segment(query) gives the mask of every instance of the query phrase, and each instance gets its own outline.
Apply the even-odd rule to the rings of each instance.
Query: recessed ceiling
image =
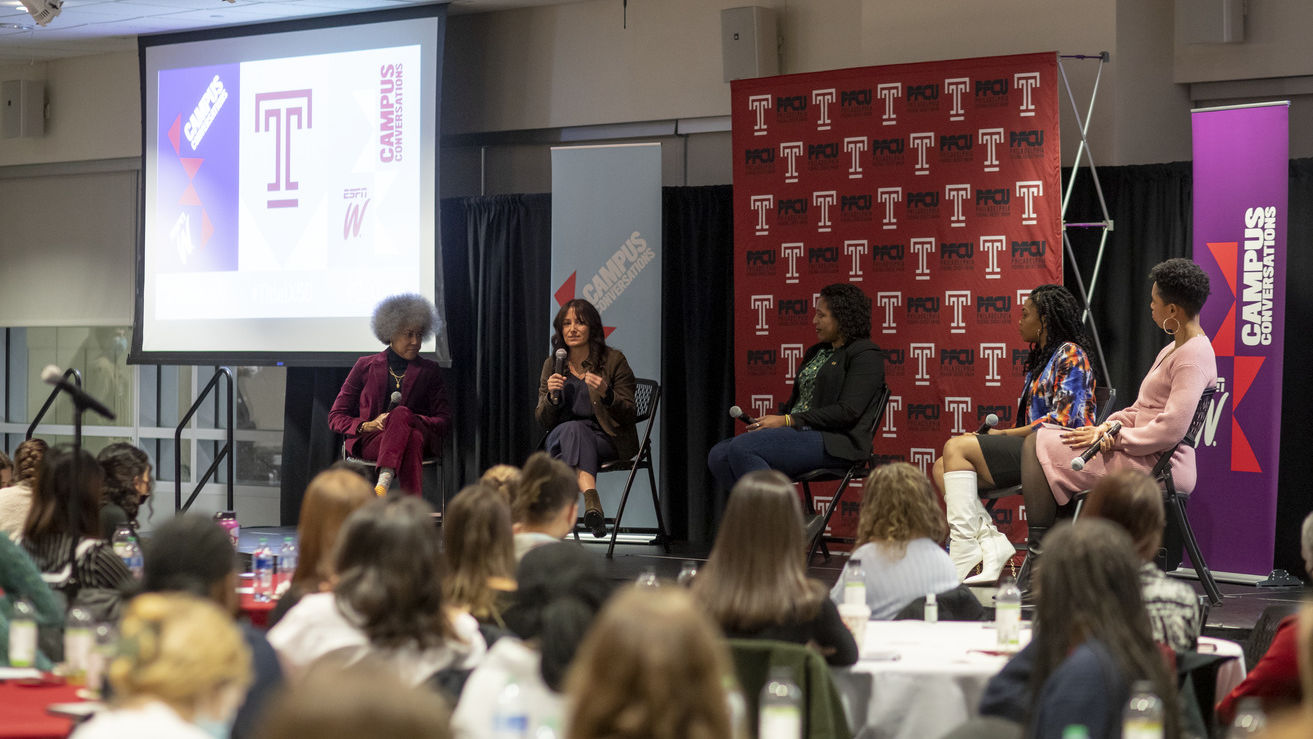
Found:
[[[0,63],[29,62],[113,52],[136,50],[138,35],[187,31],[213,27],[242,25],[335,14],[430,4],[436,0],[238,0],[234,3],[218,0],[64,0],[61,14],[44,27],[38,26],[18,0],[0,0]],[[571,0],[455,0],[449,3],[451,14],[482,12],[540,5],[561,4]]]

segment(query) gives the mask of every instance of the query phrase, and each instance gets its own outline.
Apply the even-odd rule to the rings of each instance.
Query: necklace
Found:
[[[405,373],[405,370],[399,374],[397,373],[389,366],[388,371],[390,375],[395,382],[396,389],[400,390]]]

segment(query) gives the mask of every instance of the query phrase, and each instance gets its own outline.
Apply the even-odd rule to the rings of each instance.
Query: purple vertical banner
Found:
[[[1190,498],[1189,517],[1211,570],[1264,577],[1272,571],[1276,516],[1282,389],[1289,143],[1288,102],[1193,110],[1193,257],[1211,279],[1211,295],[1201,313],[1202,326],[1213,341],[1220,385],[1198,444],[1198,485]]]
[[[166,237],[171,247],[158,252],[160,261],[154,272],[236,271],[238,222],[237,193],[239,162],[239,67],[237,63],[161,71],[158,80],[157,148],[156,231]]]

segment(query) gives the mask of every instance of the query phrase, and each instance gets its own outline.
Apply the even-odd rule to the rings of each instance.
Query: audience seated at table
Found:
[[[342,468],[331,468],[316,475],[307,486],[301,505],[298,527],[298,560],[289,585],[279,598],[269,618],[269,626],[273,627],[306,594],[328,590],[333,576],[332,555],[343,523],[350,514],[374,499],[372,479]]]
[[[1164,704],[1164,737],[1178,737],[1180,718],[1174,677],[1170,676],[1166,660],[1154,642],[1138,587],[1137,572],[1139,564],[1131,538],[1119,527],[1105,520],[1083,518],[1078,525],[1060,524],[1048,536],[1044,562],[1037,569],[1038,595],[1032,640],[988,684],[980,705],[981,716],[1004,718],[1023,724],[1026,737],[1061,739],[1065,728],[1075,723],[1086,727],[1090,739],[1108,739],[1121,736],[1122,712],[1129,699],[1134,680],[1150,680]]]
[[[368,737],[392,739],[449,739],[447,707],[441,697],[426,688],[413,686],[402,680],[390,666],[367,658],[347,667],[327,662],[312,666],[298,683],[276,696],[262,722],[260,739],[352,739]]]
[[[145,592],[182,592],[210,600],[231,617],[238,612],[238,559],[227,531],[206,516],[182,513],[158,526],[147,543],[142,587]],[[266,701],[282,685],[282,673],[277,657],[262,631],[242,620],[237,624],[251,657],[252,681],[243,697],[230,734],[236,739],[255,736],[259,717]]]
[[[87,608],[98,622],[118,619],[122,600],[136,591],[136,583],[132,574],[106,541],[100,539],[99,511],[103,485],[103,473],[95,459],[85,451],[75,451],[70,445],[50,449],[42,460],[33,490],[32,504],[19,542],[41,571],[47,584],[64,596],[66,603],[77,603]],[[75,500],[74,515],[70,516],[70,504]]]
[[[1199,598],[1192,587],[1180,581],[1168,579],[1154,563],[1154,558],[1161,545],[1165,521],[1165,513],[1160,485],[1149,475],[1137,470],[1127,469],[1106,475],[1095,485],[1081,515],[1102,518],[1119,525],[1131,535],[1139,560],[1139,580],[1141,594],[1155,640],[1177,651],[1194,650],[1201,630]]]
[[[538,452],[529,457],[512,489],[512,515],[515,529],[514,542],[517,561],[522,560],[526,553],[536,547],[558,542],[574,529],[578,513],[578,493],[574,471],[564,463],[544,453]]]
[[[26,599],[31,606],[39,629],[54,636],[62,629],[65,617],[61,603],[43,580],[40,572],[27,554],[16,544],[7,537],[0,535],[0,591],[4,592],[0,604],[0,664],[9,664],[9,625],[12,618],[15,604],[21,599]],[[48,671],[53,665],[48,655],[39,649],[33,666]]]
[[[96,457],[104,473],[104,486],[100,514],[101,538],[110,541],[119,526],[127,524],[134,536],[138,534],[138,508],[150,498],[153,487],[152,467],[148,456],[144,451],[127,442],[118,442],[107,445]]]
[[[531,736],[540,726],[550,727],[557,736],[564,736],[565,700],[563,695],[565,676],[578,647],[612,590],[596,557],[574,543],[557,542],[533,549],[524,557],[517,572],[518,588],[513,606],[505,612],[506,623],[519,638],[509,636],[498,640],[465,684],[451,722],[454,736],[471,739],[488,736],[500,690],[513,681],[519,686],[522,704],[528,717]]]
[[[510,508],[502,493],[495,488],[476,483],[463,489],[448,503],[442,528],[446,561],[443,598],[448,606],[466,611],[478,621],[486,643],[491,644],[505,632],[502,612],[510,603],[515,591],[515,563]]]
[[[487,651],[474,617],[446,606],[441,592],[439,539],[431,521],[431,508],[416,497],[375,501],[354,512],[345,522],[334,556],[333,567],[337,579],[332,591],[306,594],[268,634],[289,679],[295,681],[312,662],[327,656],[348,665],[370,655],[388,663],[408,684],[417,685],[446,667],[473,668]]]
[[[852,563],[860,561],[865,574],[866,603],[871,609],[871,619],[891,619],[905,606],[917,598],[952,590],[959,584],[953,562],[941,546],[947,527],[928,478],[915,467],[904,462],[880,466],[867,479],[864,487],[856,536],[856,546],[830,594],[835,603],[843,603],[845,583]]]
[[[807,578],[805,562],[806,545],[801,508],[795,489],[787,477],[776,471],[761,470],[750,472],[734,484],[710,559],[694,581],[693,592],[729,638],[773,639],[816,646],[831,665],[851,665],[859,658],[856,643],[841,619],[822,582]]]
[[[732,726],[727,683],[733,683],[733,670],[725,641],[703,609],[682,589],[671,587],[630,588],[616,595],[604,608],[581,645],[567,678],[569,738],[574,739],[607,739],[615,737],[643,737],[647,739],[721,739],[738,736],[743,727]]]
[[[39,438],[32,438],[22,442],[15,448],[11,480],[0,491],[0,533],[16,539],[21,533],[31,505],[33,486],[43,458],[48,449],[47,442]]]
[[[151,594],[140,595],[128,604],[120,627],[120,648],[106,669],[113,696],[110,709],[99,713],[72,734],[77,739],[120,739],[124,737],[167,737],[179,739],[211,739],[215,736],[226,736],[227,725],[238,708],[250,682],[250,655],[231,617],[209,601],[188,594]]]
[[[1242,682],[1217,704],[1217,718],[1222,725],[1227,726],[1233,721],[1238,702],[1247,697],[1261,698],[1265,712],[1272,713],[1299,705],[1312,686],[1301,680],[1300,667],[1299,615],[1291,615],[1282,620],[1268,649],[1248,673]],[[1301,532],[1301,551],[1307,573],[1313,578],[1313,513],[1303,521]],[[1313,649],[1308,652],[1313,657]]]

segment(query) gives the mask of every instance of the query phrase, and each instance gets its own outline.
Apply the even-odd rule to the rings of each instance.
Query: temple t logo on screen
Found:
[[[857,137],[848,137],[844,138],[843,143],[844,149],[851,157],[848,173],[849,179],[860,179],[864,176],[861,164],[862,154],[867,151],[869,146],[868,139],[864,136]]]
[[[780,156],[786,160],[785,183],[797,183],[799,178],[797,166],[797,158],[803,154],[804,150],[803,142],[785,142],[780,144],[779,148]]]
[[[748,106],[753,112],[755,116],[753,126],[753,135],[756,136],[766,135],[768,131],[766,121],[765,114],[767,110],[771,109],[772,101],[772,95],[753,95],[748,97]]]
[[[275,141],[274,152],[273,180],[267,184],[267,191],[272,194],[267,203],[267,208],[291,208],[299,206],[299,199],[288,195],[299,190],[299,183],[293,179],[292,161],[293,157],[293,130],[312,129],[312,89],[302,89],[255,94],[255,133],[272,133]]]
[[[750,196],[750,208],[756,212],[757,216],[755,231],[755,235],[761,236],[769,234],[769,225],[767,221],[767,213],[774,208],[774,195],[770,194],[764,195],[754,195]]]
[[[799,274],[797,268],[797,260],[804,254],[804,244],[800,242],[793,243],[782,243],[780,248],[782,256],[787,260],[788,264],[786,275],[786,284],[795,284],[799,282]]]
[[[893,102],[902,96],[902,87],[901,83],[883,83],[877,85],[876,92],[877,97],[884,103],[884,108],[882,114],[882,125],[897,125],[897,120]]]
[[[792,384],[796,376],[797,366],[799,361],[805,353],[805,347],[801,344],[781,344],[779,354],[787,363],[786,375],[785,380],[786,384]]]
[[[950,326],[950,333],[965,333],[966,329],[963,309],[971,304],[972,295],[971,291],[945,291],[945,303],[952,308],[953,313]]]
[[[920,132],[910,134],[909,138],[912,147],[916,150],[917,154],[914,170],[915,175],[928,175],[930,171],[927,151],[934,147],[935,137],[934,132]]]
[[[201,97],[183,129],[184,134],[188,141],[193,151],[197,149],[206,133],[228,98],[228,94],[220,77],[216,74]]]
[[[897,427],[895,424],[895,414],[902,410],[903,400],[901,396],[890,396],[886,408],[881,429],[881,436],[884,438],[897,438]]]
[[[999,261],[999,255],[1008,248],[1006,236],[982,236],[979,241],[981,253],[985,254],[987,258],[987,265],[985,273],[986,279],[1001,279],[1001,273]]]
[[[903,201],[902,187],[882,187],[877,189],[877,200],[886,207],[881,227],[885,230],[892,230],[898,228],[895,206]]]
[[[909,455],[910,463],[918,467],[923,475],[929,475],[928,471],[936,456],[937,449],[927,448],[912,448]]]
[[[930,280],[930,271],[928,263],[928,255],[935,252],[935,238],[914,238],[910,240],[910,249],[917,257],[917,266],[915,272],[915,280]]]
[[[829,114],[829,106],[837,100],[837,91],[834,87],[829,89],[817,90],[812,90],[812,103],[818,107],[819,111],[817,122],[817,131],[825,131],[831,129],[831,120]]]
[[[1018,73],[1013,75],[1013,81],[1016,88],[1021,91],[1022,97],[1019,107],[1019,115],[1023,117],[1032,117],[1036,115],[1036,111],[1033,99],[1032,91],[1040,85],[1040,73],[1036,72]]]
[[[945,397],[944,402],[944,406],[947,411],[953,415],[953,425],[950,433],[955,435],[964,433],[968,430],[964,422],[967,414],[970,413],[972,406],[972,399],[969,397]]]
[[[966,221],[963,203],[971,197],[971,184],[953,184],[945,186],[945,197],[952,202],[952,214],[950,218],[950,227],[966,227]]]
[[[978,129],[978,142],[986,147],[986,156],[983,164],[985,172],[999,172],[999,162],[997,154],[997,148],[1006,138],[1004,128]]]
[[[774,306],[774,295],[751,295],[750,300],[751,308],[757,312],[757,322],[754,329],[756,335],[769,335],[768,313]]]
[[[882,292],[876,292],[876,304],[884,310],[884,315],[881,332],[885,334],[893,334],[897,332],[897,324],[894,311],[902,305],[903,298],[901,292]]]
[[[949,112],[949,121],[960,121],[964,120],[964,109],[962,105],[962,97],[969,89],[971,81],[967,78],[952,78],[944,80],[944,89],[952,98],[952,106]]]
[[[979,354],[987,363],[986,386],[993,387],[1001,386],[1001,375],[999,369],[999,364],[1007,355],[1007,345],[1002,343],[981,343],[979,347]]]
[[[817,226],[818,232],[830,232],[832,229],[832,224],[829,212],[830,207],[838,203],[837,191],[822,191],[813,193],[812,204],[820,208],[819,218]]]
[[[851,259],[851,267],[849,273],[849,282],[859,282],[863,280],[862,262],[869,252],[869,246],[867,240],[846,240],[844,243],[844,251]]]
[[[753,410],[753,415],[758,418],[770,414],[775,408],[774,395],[763,395],[755,394],[750,396],[750,405]]]
[[[908,350],[917,363],[917,367],[914,384],[918,386],[928,386],[930,382],[930,376],[928,370],[928,361],[936,357],[936,345],[932,343],[911,343]]]

